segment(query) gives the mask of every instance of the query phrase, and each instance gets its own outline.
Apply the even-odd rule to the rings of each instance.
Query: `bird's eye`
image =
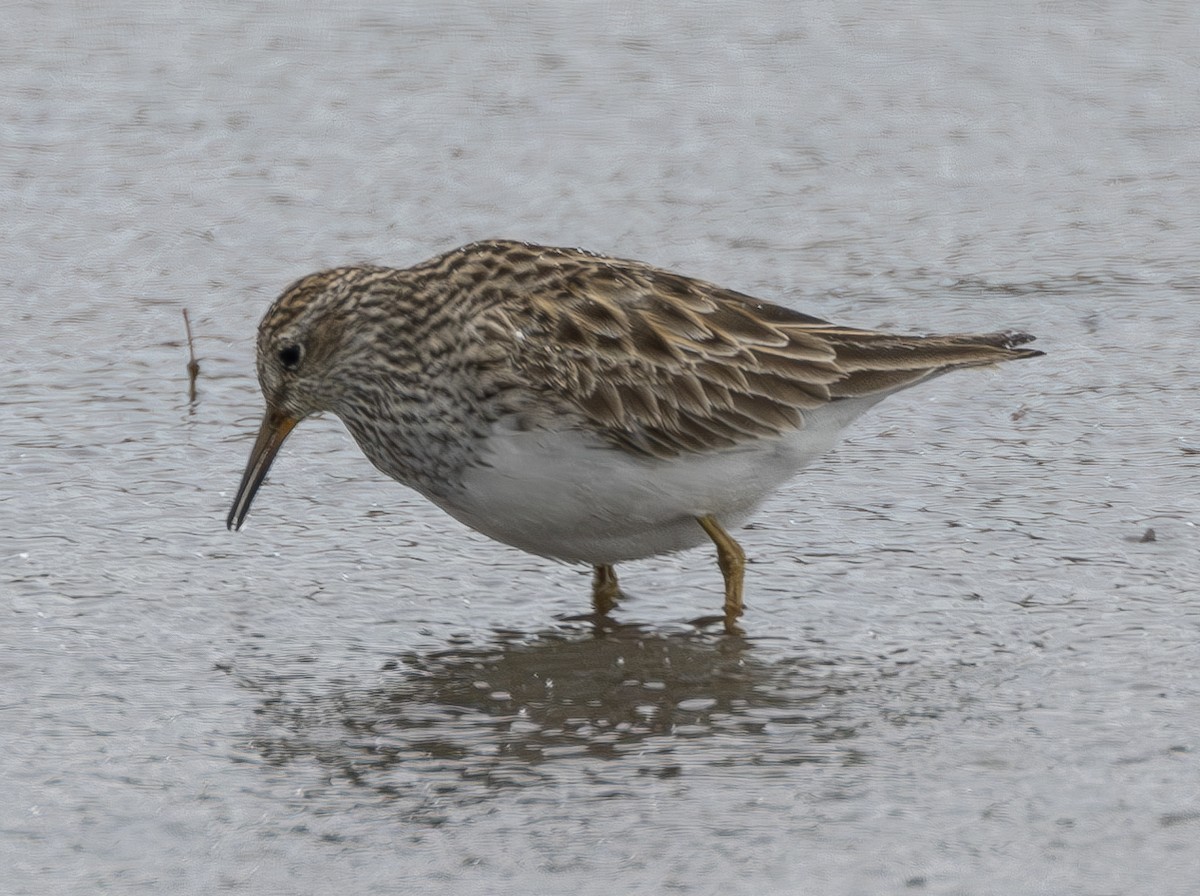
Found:
[[[279,349],[278,356],[280,362],[283,367],[288,370],[293,370],[298,367],[302,358],[302,350],[299,345],[289,344]]]

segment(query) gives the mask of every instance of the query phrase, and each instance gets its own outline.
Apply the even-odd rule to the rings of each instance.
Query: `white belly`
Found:
[[[726,452],[664,460],[636,457],[577,431],[519,431],[499,423],[488,440],[483,466],[473,467],[464,475],[462,491],[436,501],[451,515],[487,536],[529,552],[566,561],[605,565],[684,549],[709,542],[695,518],[712,513],[726,529],[740,525],[772,491],[833,445],[841,428],[874,402],[837,402],[809,415],[806,428],[774,439],[763,439]]]

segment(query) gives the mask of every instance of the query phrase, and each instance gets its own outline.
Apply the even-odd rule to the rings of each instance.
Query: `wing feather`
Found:
[[[904,336],[843,327],[700,281],[638,263],[595,256],[579,251],[537,247],[536,263],[531,263],[525,246],[521,264],[506,269],[505,300],[484,311],[490,333],[507,335],[513,350],[508,362],[519,371],[523,387],[543,391],[615,443],[633,452],[658,457],[717,451],[804,427],[806,415],[834,400],[880,396],[958,367],[982,365],[1041,353],[1016,347],[1032,338],[1016,333],[932,337]]]

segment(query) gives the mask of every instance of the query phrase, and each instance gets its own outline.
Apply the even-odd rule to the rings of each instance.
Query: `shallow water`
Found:
[[[668,5],[625,14],[603,4],[305,10],[269,5],[196,10],[133,2],[106,6],[24,4],[5,8],[3,179],[4,438],[0,744],[0,889],[7,893],[510,893],[1191,893],[1200,871],[1200,619],[1194,347],[1200,334],[1196,120],[1200,119],[1200,13],[1184,2],[1096,10],[1044,4],[946,11],[938,5],[815,4],[801,20],[778,4]],[[501,235],[587,247],[673,267],[846,323],[916,332],[1029,328],[1046,358],[946,378],[891,399],[862,420],[833,454],[777,494],[740,538],[749,555],[747,639],[736,642],[686,624],[720,606],[719,571],[706,550],[622,566],[629,599],[603,632],[569,618],[587,608],[588,572],[531,558],[477,537],[369,467],[336,420],[307,421],[287,445],[241,534],[222,525],[262,407],[253,378],[253,328],[278,289],[304,272],[347,259],[407,264],[467,240]],[[190,313],[201,370],[195,402],[188,395],[182,309]]]

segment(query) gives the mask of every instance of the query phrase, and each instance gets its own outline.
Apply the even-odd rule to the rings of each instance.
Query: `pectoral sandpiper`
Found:
[[[311,274],[288,287],[268,311],[258,330],[257,370],[267,409],[228,519],[229,528],[240,528],[281,444],[302,418],[324,411],[338,415],[372,464],[477,531],[533,554],[594,567],[593,607],[606,615],[620,594],[613,564],[714,542],[725,585],[724,627],[735,634],[743,608],[744,553],[728,530],[746,520],[766,496],[831,447],[843,426],[889,394],[952,370],[1041,355],[1021,346],[1034,338],[1018,332],[941,336],[905,336],[839,326],[727,289],[643,264],[578,251],[497,240],[473,243],[406,269],[354,265]]]

